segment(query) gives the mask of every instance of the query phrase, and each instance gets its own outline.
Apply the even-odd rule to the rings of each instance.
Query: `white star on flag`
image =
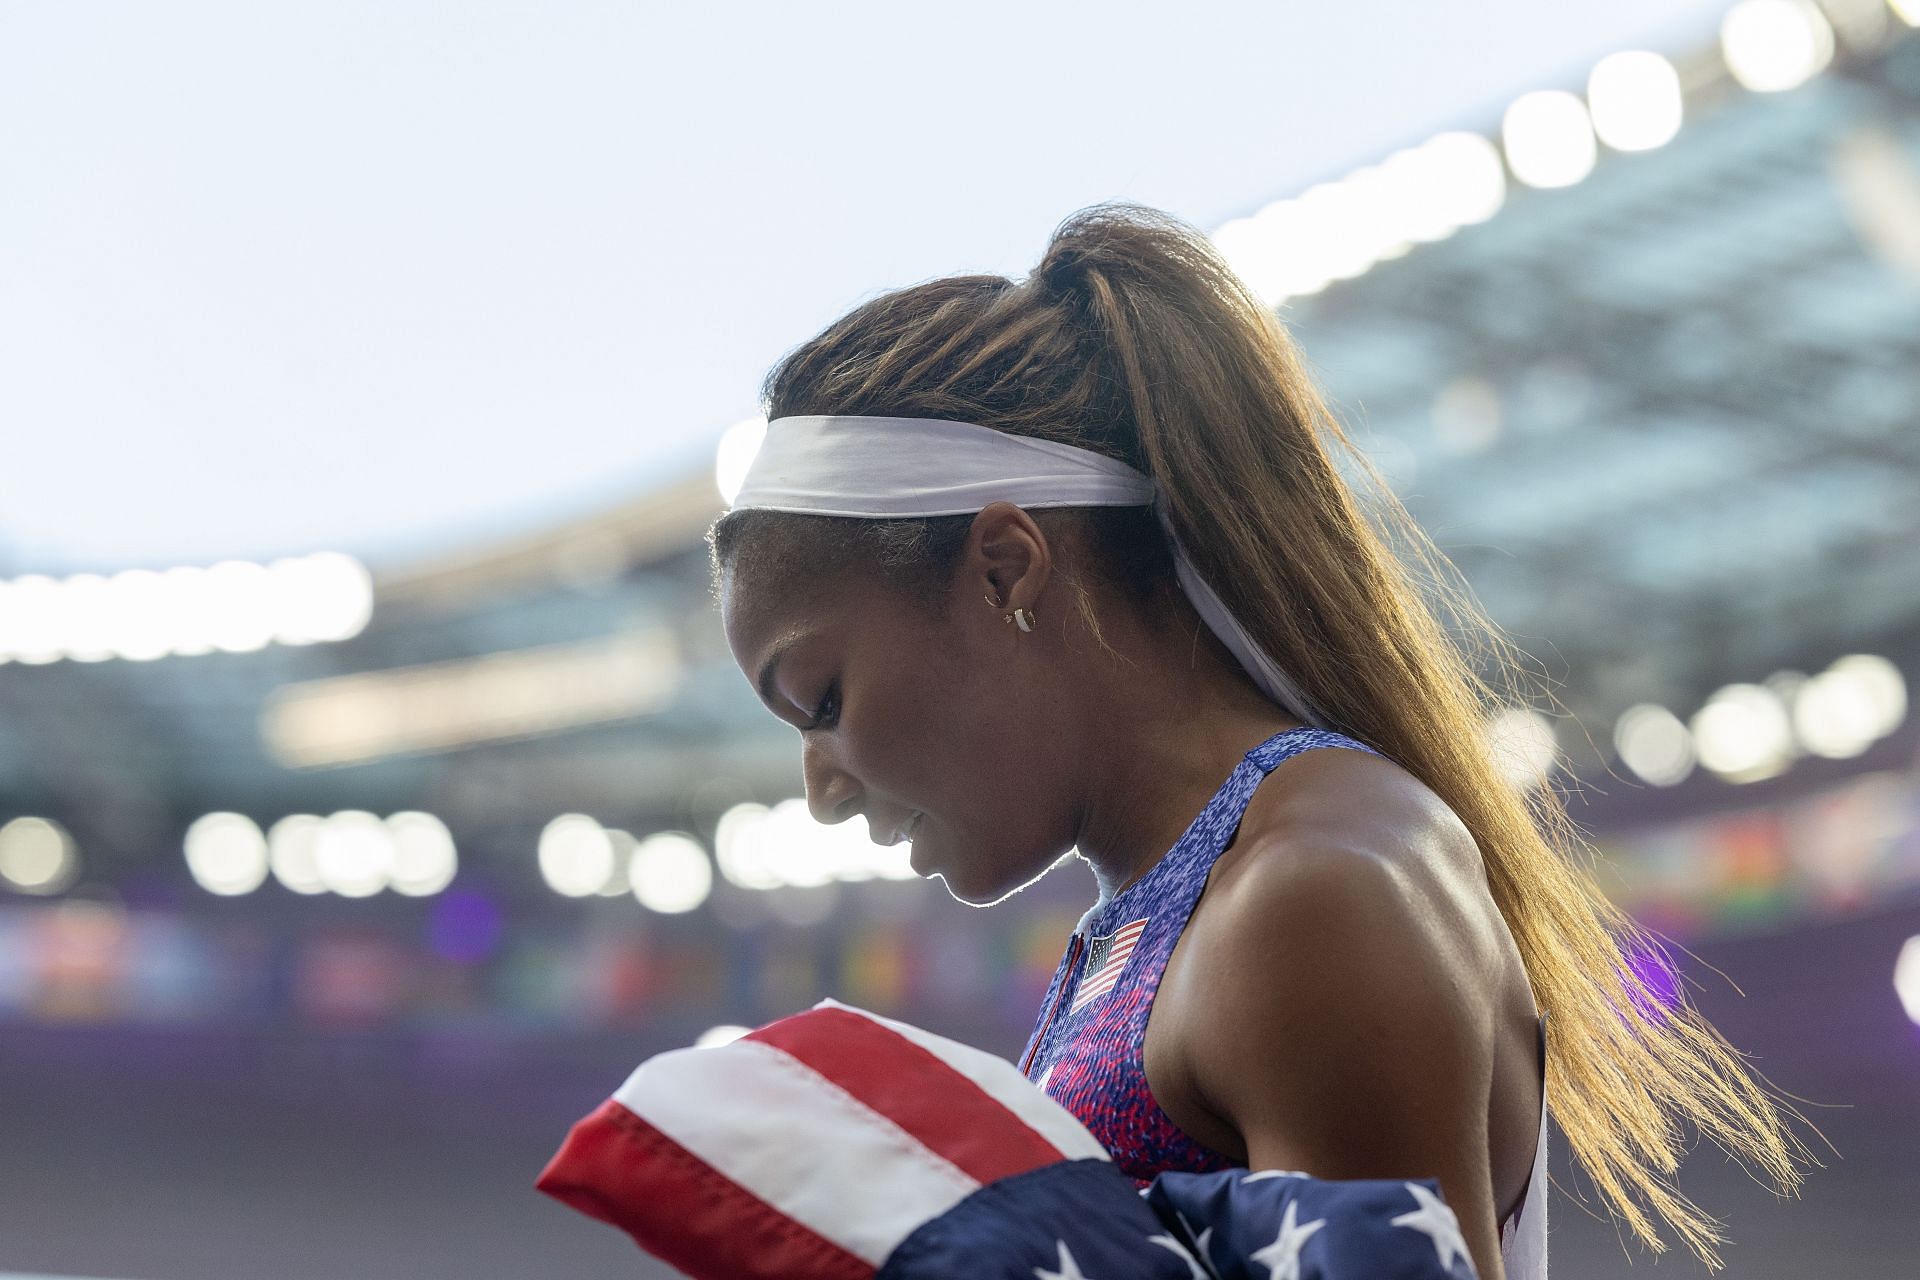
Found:
[[[1042,1267],[1036,1267],[1033,1272],[1037,1280],[1089,1280],[1081,1271],[1064,1241],[1056,1240],[1059,1253],[1059,1271],[1050,1271]]]
[[[1441,1265],[1450,1270],[1455,1253],[1470,1258],[1455,1215],[1451,1209],[1425,1188],[1415,1183],[1407,1183],[1406,1187],[1419,1206],[1416,1210],[1393,1218],[1392,1225],[1419,1231],[1429,1236],[1433,1242]]]
[[[1195,1231],[1193,1225],[1185,1215],[1176,1211],[1176,1216],[1190,1239],[1194,1239],[1201,1259],[1211,1272],[1213,1268],[1213,1261],[1211,1255],[1211,1239],[1214,1228],[1210,1226],[1199,1232]]]
[[[1271,1280],[1301,1280],[1299,1252],[1309,1238],[1326,1224],[1325,1218],[1302,1225],[1297,1224],[1298,1203],[1288,1203],[1283,1219],[1280,1232],[1274,1243],[1249,1255],[1251,1260],[1268,1266]]]
[[[1162,1234],[1148,1237],[1148,1242],[1164,1248],[1175,1254],[1188,1264],[1190,1271],[1190,1280],[1210,1280],[1213,1273],[1209,1270],[1203,1270],[1201,1265],[1184,1245],[1174,1237]]]

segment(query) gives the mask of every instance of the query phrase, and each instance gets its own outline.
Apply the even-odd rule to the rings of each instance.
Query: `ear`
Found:
[[[998,500],[989,504],[975,517],[962,559],[961,583],[966,595],[977,597],[992,595],[1009,613],[1016,605],[1032,609],[1050,580],[1055,552],[1046,534],[1030,514],[1012,502]]]

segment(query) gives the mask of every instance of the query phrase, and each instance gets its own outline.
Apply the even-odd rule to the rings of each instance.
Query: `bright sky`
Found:
[[[754,411],[759,380],[780,355],[857,301],[898,285],[967,269],[1024,275],[1056,222],[1083,205],[1120,197],[1164,208],[1206,229],[1451,126],[1491,131],[1510,98],[1531,88],[1580,88],[1593,61],[1623,47],[1682,53],[1711,43],[1727,0],[1350,0],[1316,3],[971,0],[965,5],[408,2],[289,5],[9,0],[0,5],[0,574],[182,565],[337,548],[381,565],[545,525],[610,504],[709,460],[724,427]]]

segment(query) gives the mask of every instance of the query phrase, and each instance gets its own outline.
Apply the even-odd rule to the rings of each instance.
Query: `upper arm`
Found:
[[[1209,929],[1203,1047],[1191,1053],[1195,1083],[1208,1104],[1241,1134],[1251,1168],[1295,1170],[1327,1179],[1435,1177],[1458,1218],[1483,1280],[1498,1276],[1498,1240],[1488,1150],[1493,1014],[1488,975],[1479,971],[1471,939],[1431,886],[1436,881],[1373,851],[1329,839],[1324,831],[1312,838],[1278,838],[1261,843]]]

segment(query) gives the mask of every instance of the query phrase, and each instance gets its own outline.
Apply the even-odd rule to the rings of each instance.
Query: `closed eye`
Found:
[[[813,723],[805,727],[804,732],[828,729],[839,722],[838,687],[837,683],[830,687],[820,706],[814,713]],[[830,719],[828,715],[830,709],[832,713]]]

